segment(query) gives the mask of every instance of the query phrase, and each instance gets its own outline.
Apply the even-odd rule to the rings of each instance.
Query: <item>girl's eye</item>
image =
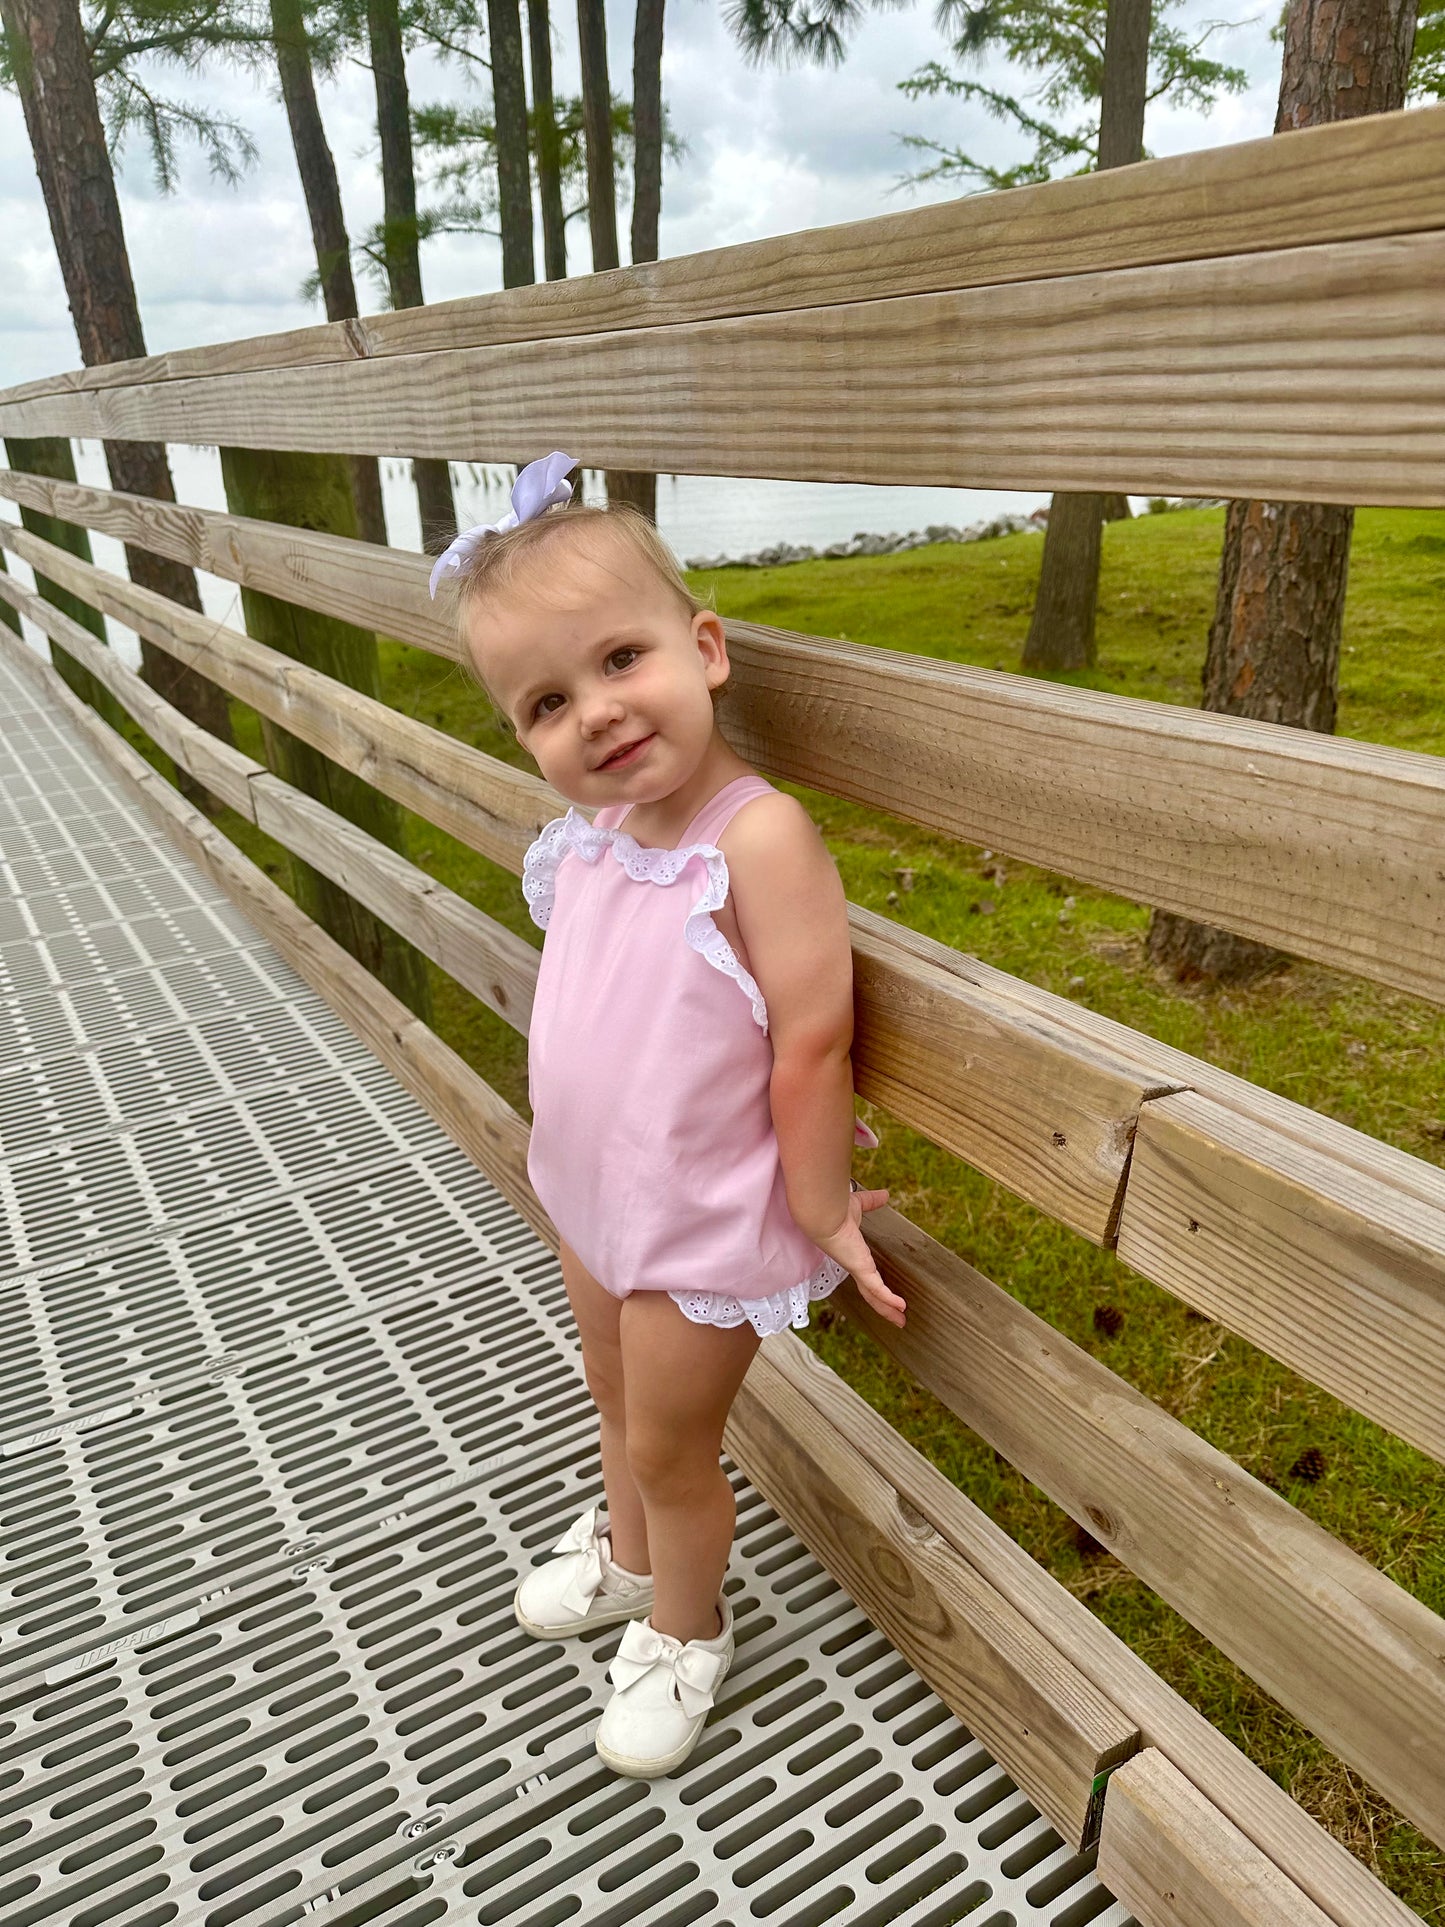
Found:
[[[554,692],[543,696],[535,703],[533,713],[534,719],[554,713],[555,708],[561,705],[564,699],[561,695]]]
[[[635,648],[625,647],[612,652],[608,659],[608,667],[625,671],[637,657],[639,652]]]

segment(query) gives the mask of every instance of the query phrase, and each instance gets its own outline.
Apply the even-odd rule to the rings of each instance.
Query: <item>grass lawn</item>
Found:
[[[806,793],[854,900],[1423,1157],[1445,1165],[1445,1011],[1305,963],[1246,991],[1183,991],[1155,975],[1141,954],[1147,911],[832,798]],[[873,1116],[884,1142],[867,1167],[902,1210],[1434,1608],[1445,1611],[1445,1471],[889,1118]],[[921,1450],[1430,1922],[1445,1922],[1445,1857],[1184,1622],[842,1319],[822,1307],[808,1341]],[[724,615],[1002,669],[1017,667],[1041,551],[1036,534],[895,555],[694,576]],[[1340,733],[1445,755],[1445,515],[1365,510],[1357,519],[1343,657]],[[1198,509],[1144,518],[1105,531],[1097,669],[1069,680],[1166,702],[1196,704],[1224,512]],[[460,670],[419,650],[383,643],[386,696],[398,709],[516,762],[521,759]],[[514,1103],[525,1108],[525,1046],[441,973],[432,972],[435,1027]],[[408,854],[441,880],[531,939],[516,880],[418,818],[408,819]],[[222,827],[284,883],[279,848],[229,813]],[[1309,1447],[1321,1454],[1324,1474],[1310,1481],[1291,1472]],[[243,747],[260,754],[256,718],[237,709]],[[1122,1314],[1112,1334],[1094,1324],[1104,1305]]]

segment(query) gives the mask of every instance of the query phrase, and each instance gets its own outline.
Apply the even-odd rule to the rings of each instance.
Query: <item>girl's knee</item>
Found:
[[[625,1404],[620,1361],[616,1368],[588,1359],[584,1354],[584,1377],[590,1394],[602,1420],[620,1429],[625,1429]]]
[[[693,1447],[674,1432],[639,1424],[636,1415],[626,1434],[627,1463],[634,1482],[645,1501],[657,1503],[682,1503],[708,1492],[722,1476],[716,1453]]]

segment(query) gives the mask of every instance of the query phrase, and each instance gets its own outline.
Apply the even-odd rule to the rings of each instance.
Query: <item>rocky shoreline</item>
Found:
[[[1042,532],[1048,522],[1048,508],[1043,505],[1027,516],[1008,514],[962,527],[936,524],[904,534],[874,534],[860,532],[850,539],[819,548],[781,543],[747,554],[732,557],[720,555],[689,558],[683,566],[692,572],[729,567],[769,567],[812,560],[884,555],[941,543],[969,543],[1024,532]],[[1187,498],[1150,498],[1146,513],[1153,514],[1172,510],[1218,506],[1220,501]]]
[[[782,543],[740,556],[708,556],[688,559],[683,566],[690,571],[732,567],[767,567],[812,560],[885,555],[939,543],[967,543],[1023,532],[1041,532],[1048,521],[1048,508],[1041,507],[1028,516],[1009,514],[960,528],[947,525],[933,525],[904,534],[876,534],[861,532],[850,539],[819,548]]]

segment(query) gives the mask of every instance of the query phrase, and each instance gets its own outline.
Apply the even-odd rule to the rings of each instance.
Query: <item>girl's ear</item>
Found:
[[[727,680],[730,673],[725,630],[720,618],[713,610],[704,610],[693,616],[692,633],[703,662],[707,685],[711,691],[720,688]]]

